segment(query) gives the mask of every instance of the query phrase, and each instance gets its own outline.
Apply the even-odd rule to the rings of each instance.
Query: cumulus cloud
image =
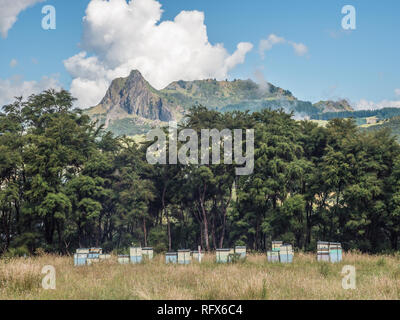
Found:
[[[270,34],[267,39],[264,39],[260,40],[259,48],[259,52],[263,59],[265,56],[265,51],[267,51],[271,50],[274,45],[278,44],[282,44],[286,43],[286,40],[284,38],[276,36],[275,34]]]
[[[302,43],[297,43],[290,41],[289,43],[293,48],[296,54],[300,56],[303,56],[307,54],[308,53],[308,49],[307,46]]]
[[[111,81],[116,78],[128,76],[131,70],[136,69],[157,89],[162,89],[174,80],[190,80],[210,78],[224,79],[235,66],[244,62],[246,55],[253,47],[252,43],[242,42],[238,44],[236,50],[233,54],[229,54],[222,44],[211,44],[208,39],[206,26],[204,22],[204,13],[197,11],[182,11],[171,21],[160,22],[163,11],[159,2],[155,0],[133,0],[128,2],[124,0],[91,0],[86,10],[83,35],[81,43],[82,52],[64,61],[65,67],[72,77],[71,92],[77,98],[81,107],[89,107],[98,103],[104,95]]]
[[[37,3],[47,1],[45,0],[0,0],[0,31],[2,38],[6,38],[9,30],[10,30],[17,20],[18,15],[24,10],[31,6],[35,5]]]
[[[400,108],[400,101],[383,100],[379,102],[377,102],[369,101],[365,99],[361,99],[360,101],[356,103],[355,108],[357,110],[373,110],[387,108]]]
[[[37,94],[45,90],[53,88],[58,90],[62,88],[61,87],[58,80],[56,76],[48,77],[44,77],[39,81],[26,81],[20,76],[15,76],[8,79],[0,79],[0,107],[8,104],[13,102],[15,97],[22,96],[26,98],[32,94]]]
[[[267,39],[262,39],[259,44],[259,53],[264,60],[265,56],[265,52],[271,50],[275,45],[280,44],[286,44],[292,46],[292,47],[297,55],[302,56],[306,55],[308,52],[308,48],[305,44],[301,43],[297,43],[292,41],[289,41],[282,37],[280,37],[274,34],[270,34]]]
[[[10,67],[13,68],[17,66],[18,62],[16,59],[12,59],[10,63]]]

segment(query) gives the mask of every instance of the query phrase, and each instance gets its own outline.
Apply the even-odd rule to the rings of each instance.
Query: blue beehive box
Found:
[[[89,253],[88,256],[89,259],[99,259],[100,254],[98,253]]]
[[[171,264],[176,264],[177,262],[178,255],[177,252],[168,252],[168,254],[167,252],[165,256],[166,258],[166,264],[173,263]]]
[[[130,262],[134,264],[140,263],[143,261],[142,248],[140,247],[131,247],[130,250]]]
[[[293,261],[293,254],[294,256],[293,250],[291,245],[284,245],[280,247],[279,258],[280,256],[280,262],[283,263],[292,263]]]
[[[335,243],[331,242],[329,245],[329,256],[330,262],[335,263],[342,261],[342,251],[341,244],[339,243]]]
[[[134,264],[137,264],[142,262],[142,256],[130,256],[130,262]]]
[[[87,258],[87,254],[76,253],[75,255],[74,253],[74,264],[75,266],[79,266],[86,265]]]

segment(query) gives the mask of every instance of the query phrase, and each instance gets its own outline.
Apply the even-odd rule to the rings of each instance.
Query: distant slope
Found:
[[[400,116],[400,108],[382,108],[384,109],[371,110],[349,111],[333,112],[329,112],[312,115],[311,118],[315,120],[330,120],[336,118],[363,118],[376,117],[380,120],[394,118],[392,117]]]
[[[385,128],[387,128],[391,130],[392,134],[396,136],[397,139],[400,143],[400,116],[397,116],[390,119],[387,119],[374,125],[372,125],[359,128],[364,131],[372,131],[379,130]]]
[[[315,107],[322,113],[334,112],[353,111],[354,111],[347,100],[343,99],[335,102],[330,100],[328,101],[321,101],[313,105]]]

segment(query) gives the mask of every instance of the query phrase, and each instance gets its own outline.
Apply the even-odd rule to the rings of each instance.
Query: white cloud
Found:
[[[37,94],[45,90],[52,88],[59,90],[61,87],[56,76],[48,77],[44,77],[39,81],[24,81],[21,76],[15,76],[9,79],[0,79],[0,107],[13,102],[15,97],[22,96],[26,98],[32,94]]]
[[[303,56],[307,54],[308,52],[308,50],[307,46],[302,43],[289,42],[289,43],[293,48],[296,54],[300,56]]]
[[[155,0],[135,0],[127,2],[123,0],[92,0],[87,7],[84,19],[84,30],[81,44],[84,51],[64,61],[64,65],[72,77],[71,92],[77,98],[81,107],[88,107],[98,104],[103,97],[110,82],[115,78],[128,76],[131,70],[138,69],[149,82],[157,89],[162,89],[174,80],[190,80],[210,78],[224,79],[235,66],[244,62],[246,54],[253,48],[253,44],[246,42],[239,43],[235,52],[231,56],[221,43],[212,45],[208,39],[206,26],[204,22],[204,13],[197,11],[182,11],[171,21],[160,22],[163,11],[159,2]]]
[[[400,88],[396,89],[394,91],[396,96],[400,96]]]
[[[297,55],[303,56],[307,54],[308,53],[308,49],[306,45],[302,43],[298,43],[291,41],[289,41],[282,37],[280,37],[274,34],[270,34],[267,39],[262,39],[259,44],[259,53],[263,60],[265,57],[265,52],[270,50],[277,44],[287,44],[293,47],[294,50]]]
[[[276,36],[275,34],[270,34],[267,39],[263,39],[260,41],[259,48],[259,52],[263,59],[265,56],[265,51],[267,51],[271,50],[274,45],[278,44],[282,44],[286,43],[286,40],[284,38]]]
[[[400,101],[383,100],[379,102],[377,102],[369,101],[365,99],[361,99],[360,101],[356,103],[355,108],[357,110],[371,110],[387,108],[400,108]]]
[[[10,63],[10,67],[13,68],[17,66],[18,62],[16,59],[12,59]]]
[[[10,30],[17,20],[18,15],[24,10],[31,6],[35,5],[37,3],[42,2],[47,0],[0,0],[0,32],[3,38],[6,38],[9,30]]]

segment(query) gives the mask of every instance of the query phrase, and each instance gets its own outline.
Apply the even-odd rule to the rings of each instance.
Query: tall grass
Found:
[[[256,254],[247,256],[246,261],[228,265],[216,264],[214,255],[206,255],[201,264],[195,262],[190,265],[165,265],[163,255],[155,256],[153,261],[137,265],[118,265],[116,258],[89,266],[73,267],[73,258],[47,255],[41,257],[0,260],[0,299],[164,299],[169,300],[198,299],[202,300],[215,299],[241,300],[258,299],[400,299],[400,256],[382,256],[362,255],[358,253],[345,253],[342,262],[337,264],[317,263],[315,255],[299,253],[295,255],[293,264],[267,263],[265,255]],[[357,290],[343,290],[341,271],[344,265],[355,265],[357,274]],[[53,265],[56,270],[56,290],[45,290],[40,287],[43,276],[40,271],[46,265]]]

